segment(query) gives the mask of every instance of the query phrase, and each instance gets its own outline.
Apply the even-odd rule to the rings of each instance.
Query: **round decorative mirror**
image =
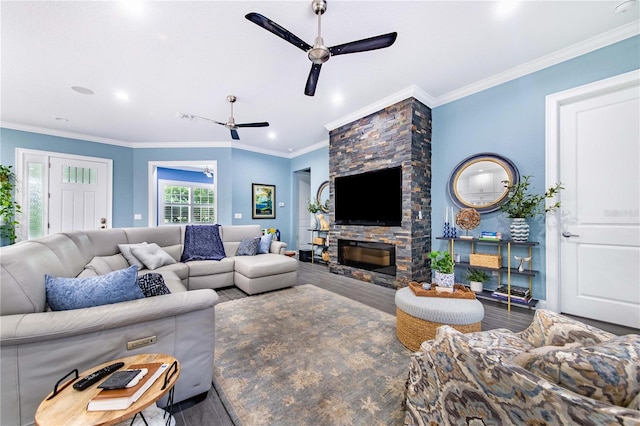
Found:
[[[325,213],[329,213],[328,202],[330,195],[330,186],[329,188],[330,182],[325,180],[319,187],[317,193],[317,200],[320,205],[321,211]]]
[[[451,198],[458,207],[465,208],[474,208],[480,213],[496,212],[507,199],[508,191],[505,187],[519,182],[519,174],[517,168],[509,159],[493,153],[481,153],[469,157],[460,162],[454,169],[449,180],[448,191]]]

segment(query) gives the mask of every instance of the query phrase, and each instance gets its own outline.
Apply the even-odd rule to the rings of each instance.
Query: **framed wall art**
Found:
[[[254,183],[252,185],[252,219],[275,219],[276,188],[275,185],[258,184]]]

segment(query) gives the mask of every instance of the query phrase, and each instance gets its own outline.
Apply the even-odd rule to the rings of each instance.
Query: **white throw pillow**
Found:
[[[131,250],[132,254],[144,264],[148,269],[152,270],[165,265],[176,263],[176,260],[167,253],[159,246],[154,243],[153,243],[142,246],[132,247]]]
[[[144,266],[140,260],[136,258],[136,256],[132,254],[131,248],[135,247],[147,245],[146,241],[138,244],[118,244],[121,253],[125,258],[130,265],[134,265],[138,266],[138,269],[143,269]]]

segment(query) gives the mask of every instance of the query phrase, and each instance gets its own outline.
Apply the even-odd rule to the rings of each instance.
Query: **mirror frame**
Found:
[[[327,180],[322,183],[319,187],[316,195],[316,199],[318,203],[320,206],[320,210],[325,213],[329,213],[329,208],[325,208],[321,198],[322,193],[324,190],[329,188],[330,183],[331,182]],[[331,194],[327,194],[327,199],[329,199]]]
[[[474,208],[480,213],[489,213],[499,210],[501,205],[508,199],[508,192],[505,187],[503,195],[493,202],[482,205],[472,205],[461,197],[457,190],[457,186],[458,180],[465,170],[472,165],[482,161],[490,161],[495,163],[502,167],[506,173],[509,185],[517,184],[520,178],[518,170],[514,163],[505,157],[494,153],[479,153],[466,158],[459,163],[452,171],[448,186],[448,193],[453,202],[460,208]]]

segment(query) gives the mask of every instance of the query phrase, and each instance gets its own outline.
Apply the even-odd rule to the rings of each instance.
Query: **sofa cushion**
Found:
[[[187,262],[189,269],[189,277],[213,275],[230,272],[234,272],[234,258],[224,258],[224,259],[217,261],[212,260],[196,261]]]
[[[183,252],[181,258],[182,262],[197,260],[219,260],[225,257],[225,252],[219,232],[220,225],[187,225],[185,231],[185,236]]]
[[[145,297],[150,297],[168,294],[170,294],[170,291],[165,284],[164,279],[162,275],[158,273],[148,273],[137,277],[137,282]]]
[[[570,350],[561,350],[549,352],[536,359],[530,363],[529,371],[574,392],[587,397],[624,407],[628,406],[640,394],[640,335],[631,334],[615,337],[608,341],[594,345],[577,348]]]
[[[146,268],[153,270],[165,265],[176,263],[176,260],[167,253],[159,246],[154,243],[144,245],[131,247],[132,254],[142,262]]]
[[[54,311],[78,309],[115,303],[143,298],[144,295],[137,283],[137,266],[133,265],[125,269],[94,277],[77,278],[53,277],[49,274],[45,274],[45,286],[48,305]]]
[[[235,272],[239,273],[248,278],[255,278],[292,272],[297,270],[297,260],[287,256],[269,253],[270,254],[261,254],[254,256],[238,256],[234,257],[235,265]]]
[[[240,244],[236,253],[236,256],[256,256],[260,242],[260,238],[250,238],[248,239],[243,239]]]
[[[260,238],[260,242],[258,250],[259,255],[260,254],[266,254],[270,252],[271,243],[273,238],[273,234],[269,233],[267,233]]]
[[[85,269],[91,269],[95,271],[97,275],[103,275],[111,272],[116,270],[125,269],[131,265],[128,262],[122,254],[116,254],[118,255],[106,256],[97,256],[92,259],[85,267]]]
[[[136,265],[139,269],[143,269],[144,267],[143,263],[132,253],[132,248],[139,246],[148,245],[144,241],[143,243],[131,244],[118,244],[121,253],[125,258],[128,261],[129,265]]]

